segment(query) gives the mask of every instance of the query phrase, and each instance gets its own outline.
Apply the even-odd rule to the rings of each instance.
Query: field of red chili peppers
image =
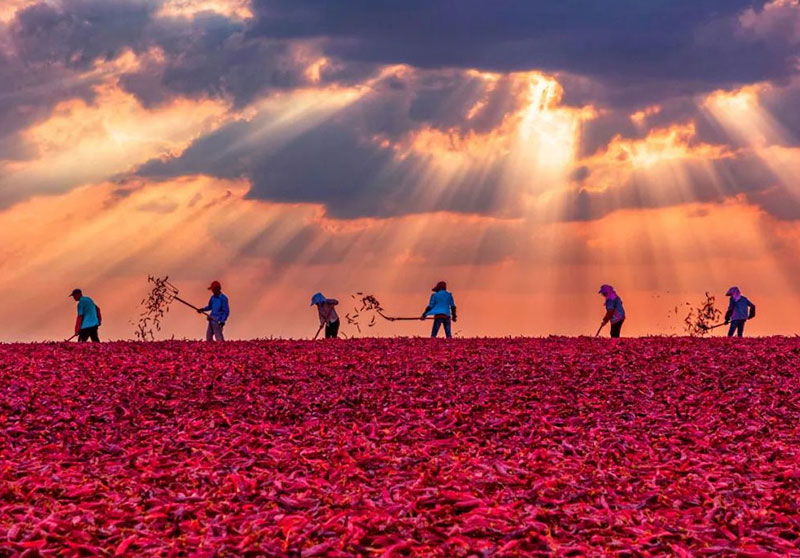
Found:
[[[305,557],[730,556],[760,558],[800,555],[800,340],[785,338],[732,340],[659,338],[614,341],[553,338],[445,340],[411,339],[307,342],[267,341],[204,344],[192,342],[24,345],[0,345],[0,556],[298,556]]]

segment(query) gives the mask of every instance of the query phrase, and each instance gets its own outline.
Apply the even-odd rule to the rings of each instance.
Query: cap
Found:
[[[598,292],[600,294],[604,294],[609,291],[613,291],[613,287],[607,284],[603,284],[600,288]]]
[[[732,296],[736,293],[740,292],[739,288],[735,286],[733,286],[726,292],[726,296]]]
[[[324,303],[326,300],[325,296],[321,293],[318,292],[312,296],[311,302],[311,306],[318,304]]]
[[[436,292],[447,289],[446,283],[445,281],[441,281],[436,284],[436,286],[431,290],[435,292]]]
[[[208,288],[208,290],[221,289],[221,285],[220,282],[215,280],[216,281],[212,281],[212,282]]]
[[[73,297],[77,295],[82,295],[82,293],[81,289],[76,289],[78,288],[74,289],[73,290],[68,296],[69,297]]]

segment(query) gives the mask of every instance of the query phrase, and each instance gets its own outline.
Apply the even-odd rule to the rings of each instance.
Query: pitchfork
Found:
[[[170,283],[169,281],[165,281],[165,285],[170,289],[169,294],[169,300],[175,300],[193,309],[211,319],[208,313],[200,310],[201,309],[183,299],[178,296],[179,291],[177,287]]]

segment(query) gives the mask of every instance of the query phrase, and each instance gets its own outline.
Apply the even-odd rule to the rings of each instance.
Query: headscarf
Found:
[[[327,299],[326,298],[323,294],[318,292],[312,296],[311,302],[311,306],[324,303]]]
[[[614,289],[611,285],[605,284],[600,287],[598,292],[603,295],[608,299],[614,300],[618,296]]]
[[[726,296],[732,296],[734,301],[738,301],[741,297],[742,296],[739,288],[735,286],[733,286],[726,292]]]
[[[447,286],[445,281],[441,281],[436,284],[436,285],[432,290],[433,292],[437,292],[442,291],[447,289]]]

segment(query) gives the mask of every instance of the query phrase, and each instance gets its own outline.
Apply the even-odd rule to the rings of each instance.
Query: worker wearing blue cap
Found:
[[[320,327],[325,326],[325,338],[337,338],[340,325],[340,321],[337,313],[334,307],[339,304],[338,300],[326,298],[322,293],[315,293],[311,300],[311,306],[317,306],[319,315]]]

